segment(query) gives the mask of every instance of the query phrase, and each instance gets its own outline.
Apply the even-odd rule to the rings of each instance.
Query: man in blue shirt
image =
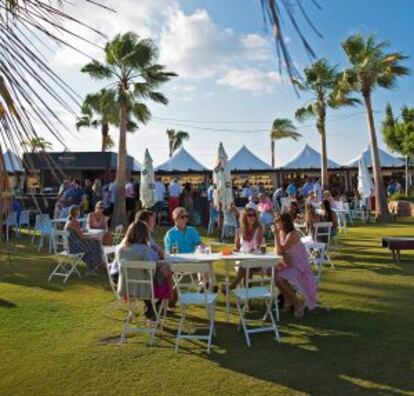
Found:
[[[173,251],[173,246],[177,246],[177,253],[193,253],[198,245],[202,245],[202,240],[196,228],[187,225],[189,216],[185,208],[181,207],[178,207],[173,210],[172,217],[175,225],[165,234],[164,240],[165,250],[170,253]]]
[[[287,186],[286,191],[289,196],[295,196],[297,192],[297,190],[295,184],[292,182]]]

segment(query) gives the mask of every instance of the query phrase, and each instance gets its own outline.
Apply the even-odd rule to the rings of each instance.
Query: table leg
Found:
[[[397,259],[397,263],[401,262],[400,261],[400,251],[398,248],[396,252]]]
[[[391,249],[393,260],[396,261],[396,257],[395,250],[393,249]]]
[[[229,262],[227,261],[225,261],[225,280],[226,300],[226,321],[229,322],[230,320],[230,298],[229,279],[229,273],[228,266]]]

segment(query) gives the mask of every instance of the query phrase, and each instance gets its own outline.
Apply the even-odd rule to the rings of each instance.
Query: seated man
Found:
[[[164,240],[165,250],[171,254],[173,251],[173,246],[176,246],[176,251],[179,253],[193,253],[198,245],[202,245],[202,240],[196,228],[187,225],[189,216],[185,208],[181,207],[176,207],[172,213],[172,217],[175,225],[165,234]]]

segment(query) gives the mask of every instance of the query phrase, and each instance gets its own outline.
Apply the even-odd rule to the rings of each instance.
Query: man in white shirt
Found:
[[[156,180],[155,185],[157,200],[153,208],[154,213],[155,212],[158,225],[161,225],[162,211],[164,204],[164,200],[166,192],[165,186],[160,177],[159,176]]]
[[[173,218],[172,215],[174,209],[180,206],[180,204],[181,186],[177,183],[177,179],[174,178],[170,184],[168,188],[169,198],[168,197],[169,215],[170,221],[171,223]]]

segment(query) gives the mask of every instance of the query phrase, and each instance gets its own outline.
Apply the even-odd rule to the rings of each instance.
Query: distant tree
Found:
[[[399,119],[395,119],[391,105],[387,103],[385,117],[382,126],[382,131],[384,140],[388,148],[393,152],[405,157],[405,192],[408,196],[409,186],[409,166],[410,160],[414,155],[414,108],[403,107],[401,111],[401,116]]]
[[[328,108],[335,109],[345,106],[352,106],[360,102],[343,91],[338,92],[338,81],[340,74],[336,66],[331,66],[326,59],[322,58],[304,69],[304,82],[294,81],[294,84],[302,91],[309,93],[311,97],[307,104],[296,111],[295,116],[301,123],[310,118],[316,118],[316,128],[319,133],[321,149],[321,182],[323,189],[328,188],[328,159],[326,139],[326,114]]]
[[[173,129],[167,129],[166,133],[168,137],[169,145],[169,157],[171,158],[175,152],[176,151],[181,147],[182,147],[184,140],[189,140],[190,136],[188,132],[182,131],[177,131]]]
[[[278,118],[273,121],[272,126],[270,133],[271,147],[271,160],[272,168],[276,167],[275,166],[275,141],[283,139],[292,139],[296,141],[303,136],[297,132],[297,129],[291,120],[286,118],[280,119]]]
[[[377,41],[373,35],[366,37],[360,34],[355,34],[346,39],[342,46],[348,58],[351,67],[343,73],[340,84],[341,90],[346,92],[353,91],[359,92],[363,99],[366,111],[370,141],[373,171],[375,184],[376,218],[382,220],[389,221],[393,220],[388,209],[384,183],[381,174],[381,167],[379,156],[378,145],[372,106],[372,92],[378,87],[388,89],[392,89],[396,84],[398,78],[409,74],[410,70],[401,63],[408,58],[400,52],[388,52],[389,43],[382,41]]]
[[[50,150],[53,148],[52,143],[46,140],[42,137],[36,137],[25,142],[28,147],[30,148],[31,152],[42,151],[40,152],[45,152]]]

